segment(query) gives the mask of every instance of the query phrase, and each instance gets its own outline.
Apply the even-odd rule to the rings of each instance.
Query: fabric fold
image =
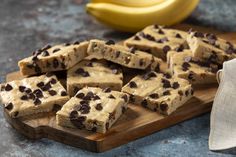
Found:
[[[219,87],[215,97],[211,113],[211,123],[210,128],[209,145],[209,149],[212,150],[219,150],[228,149],[236,146],[236,59],[230,61],[228,61],[223,64],[223,68]]]

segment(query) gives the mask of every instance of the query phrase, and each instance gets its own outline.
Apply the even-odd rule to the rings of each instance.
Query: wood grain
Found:
[[[151,134],[160,130],[171,126],[186,120],[197,116],[210,111],[215,94],[217,90],[217,85],[209,85],[207,86],[202,86],[195,90],[194,97],[190,100],[184,105],[175,112],[169,116],[165,117],[142,107],[138,105],[130,104],[128,109],[112,127],[106,134],[94,133],[89,131],[66,128],[61,127],[56,124],[55,113],[46,114],[38,115],[38,118],[29,117],[17,119],[11,119],[5,111],[4,114],[7,120],[16,130],[29,138],[34,139],[47,138],[66,144],[84,149],[95,152],[102,152],[113,148],[129,142],[134,140]],[[221,32],[210,28],[204,28],[196,26],[186,25],[179,25],[174,27],[184,30],[187,30],[192,27],[196,30],[206,32],[212,32],[217,34],[223,38],[231,40],[236,41],[236,34],[234,33],[221,34]],[[6,81],[16,80],[22,78],[19,72],[14,72],[6,75]],[[62,79],[62,83],[66,81]]]

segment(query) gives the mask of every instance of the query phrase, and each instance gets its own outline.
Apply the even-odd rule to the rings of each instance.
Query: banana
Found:
[[[99,21],[113,28],[121,31],[132,32],[136,32],[140,30],[149,25],[155,24],[164,25],[172,25],[177,23],[185,19],[195,8],[199,2],[199,0],[166,0],[159,4],[151,6],[145,7],[130,7],[109,3],[88,3],[86,6],[87,12],[93,16]]]
[[[91,3],[110,3],[119,5],[123,6],[134,7],[144,7],[151,6],[162,3],[163,2],[167,0],[91,0]]]

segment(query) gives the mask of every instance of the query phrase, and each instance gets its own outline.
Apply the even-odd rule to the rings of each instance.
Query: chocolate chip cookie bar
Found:
[[[86,86],[91,87],[98,87],[103,88],[103,89],[108,87],[112,89],[113,90],[120,91],[123,85],[123,77],[122,70],[119,66],[113,63],[103,60],[83,60],[76,65],[67,71],[67,89],[68,93],[70,96],[74,96],[77,92],[80,89]]]
[[[114,41],[110,40],[106,42],[101,40],[90,40],[90,42],[88,48],[88,54],[91,55],[95,56],[99,59],[102,58],[107,60],[121,65],[129,68],[140,69],[151,69],[157,71],[159,71],[159,67],[162,60],[157,58],[150,54],[140,51],[139,51],[134,48],[129,48],[119,45],[115,44]]]
[[[190,32],[190,33],[187,38],[187,41],[192,52],[194,57],[200,60],[207,61],[215,62],[216,63],[221,64],[225,61],[232,59],[236,57],[236,45],[233,44],[225,40],[221,39],[217,37],[213,34],[206,34],[199,32]]]
[[[49,112],[59,108],[66,102],[70,99],[67,93],[63,87],[54,75],[49,74],[43,75],[37,77],[33,77],[27,78],[21,80],[17,80],[4,84],[0,86],[1,91],[0,92],[0,96],[2,104],[4,104],[5,109],[9,114],[12,118],[16,118],[24,116],[31,115],[44,112]]]
[[[64,127],[68,127],[82,129],[84,128],[95,132],[104,133],[113,125],[122,114],[126,110],[129,99],[129,95],[124,93],[113,91],[109,88],[104,89],[92,87],[86,87],[82,89],[63,106],[61,110],[57,112],[56,116],[57,124]]]
[[[205,84],[216,83],[216,73],[220,67],[216,64],[209,62],[196,60],[193,56],[192,58],[192,52],[189,50],[184,50],[183,52],[179,52],[173,51],[168,52],[167,56],[168,60],[167,60],[169,67],[169,68],[173,75],[174,75],[181,78],[187,79],[192,84]]]
[[[162,58],[164,61],[168,51],[172,50],[183,49],[188,47],[186,40],[186,38],[188,34],[186,32],[178,30],[166,28],[160,26],[154,25],[147,27],[143,30],[132,37],[126,40],[124,44],[129,47],[133,47],[139,50],[145,51],[150,53],[157,57]]]
[[[175,111],[178,107],[182,106],[185,102],[191,98],[193,94],[193,90],[191,86],[187,80],[179,78],[175,76],[172,76],[168,74],[158,73],[152,71],[143,75],[134,77],[133,79],[122,88],[122,92],[130,94],[130,102],[136,104],[141,104],[143,107],[148,108],[154,111],[156,111],[164,115],[168,115]]]
[[[70,68],[87,56],[87,50],[88,42],[86,41],[84,42],[76,42],[72,44],[57,45],[52,47],[53,46],[48,45],[44,47],[33,52],[33,54],[34,55],[19,61],[18,64],[19,67],[22,75],[32,75],[39,74],[47,72],[63,70],[66,70]]]

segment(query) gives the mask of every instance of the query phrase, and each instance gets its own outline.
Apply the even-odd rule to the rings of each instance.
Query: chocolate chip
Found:
[[[47,51],[43,51],[42,54],[42,56],[46,57],[44,56],[49,56],[49,52]]]
[[[28,96],[26,95],[24,95],[19,98],[22,100],[28,100]]]
[[[9,84],[6,84],[5,89],[5,91],[10,91],[14,88]]]
[[[150,98],[155,99],[159,98],[159,95],[157,93],[153,93],[149,95]]]
[[[44,82],[40,82],[35,85],[40,88],[44,86]]]
[[[76,41],[72,44],[75,45],[79,45],[81,43],[78,41]]]
[[[137,49],[135,47],[131,47],[130,49],[130,53],[133,53],[134,54]]]
[[[160,28],[159,25],[155,24],[153,27],[156,29],[159,29]]]
[[[177,38],[182,38],[182,36],[178,33],[174,36]]]
[[[166,74],[163,74],[165,78],[169,79],[173,77],[168,73],[164,73]]]
[[[194,76],[193,78],[194,74],[192,73],[193,72],[189,73],[188,78],[189,80],[193,80]]]
[[[93,100],[99,100],[100,98],[98,95],[94,95]]]
[[[165,102],[161,102],[160,106],[160,110],[165,112],[166,111],[168,110],[168,106]]]
[[[70,46],[72,44],[68,43],[64,43],[64,46]]]
[[[83,103],[83,105],[82,103],[79,111],[83,114],[88,114],[90,112],[90,108],[92,108],[87,104]]]
[[[49,49],[50,47],[51,49],[51,45],[49,44],[45,45],[42,49],[41,47],[41,51],[44,51]]]
[[[26,88],[25,91],[27,94],[32,93],[32,90],[30,88]]]
[[[146,108],[148,104],[146,99],[142,101],[141,104],[142,106]]]
[[[37,98],[42,98],[43,96],[43,92],[39,89],[34,90],[33,92]]]
[[[78,112],[74,110],[70,112],[70,116],[69,117],[73,119],[78,117]]]
[[[123,98],[126,103],[128,100],[128,96],[126,95],[124,95],[120,98]]]
[[[33,56],[32,59],[33,61],[37,61],[38,59],[38,57],[37,56]]]
[[[175,48],[175,51],[180,52],[182,52],[184,50],[184,46],[181,44],[179,47]]]
[[[5,109],[7,109],[9,111],[13,109],[13,103],[7,103],[9,104],[5,104]]]
[[[54,69],[58,68],[59,64],[58,60],[55,58],[53,61],[53,68],[56,68]]]
[[[165,54],[170,50],[171,50],[170,46],[167,45],[162,48],[164,49],[162,49]]]
[[[92,62],[88,62],[87,64],[86,62],[86,66],[91,67],[93,67],[93,63]]]
[[[230,47],[228,47],[228,50],[227,48],[225,52],[228,54],[231,54],[235,52],[234,48]]]
[[[19,86],[19,91],[23,93],[26,87],[24,86]]]
[[[187,91],[189,90],[185,91],[185,96],[188,96],[189,95],[189,91]]]
[[[144,76],[143,74],[143,79],[146,80],[147,80],[153,77],[156,77],[156,74],[153,72],[150,72],[146,73]]]
[[[85,93],[79,93],[75,96],[78,98],[83,99],[85,95],[83,94]]]
[[[36,98],[33,103],[36,105],[40,105],[41,103],[41,101],[37,98]]]
[[[107,131],[109,128],[109,123],[108,121],[105,125]]]
[[[72,118],[70,119],[71,123],[79,129],[81,129],[85,127],[83,123],[86,119],[86,117],[84,116],[78,116],[80,117],[77,116],[76,118]]]
[[[54,53],[55,53],[61,50],[60,48],[57,48],[52,51]]]
[[[190,65],[189,63],[185,62],[182,64],[182,69],[183,71],[187,71],[189,69]]]
[[[32,93],[31,92],[28,96],[28,98],[34,100],[35,99],[35,95]]]
[[[178,93],[181,97],[183,95],[183,91],[179,90]]]
[[[165,38],[162,38],[156,41],[159,43],[163,43],[169,41],[167,37],[163,37]]]
[[[136,34],[134,37],[134,40],[141,40],[140,37],[139,38]]]
[[[111,92],[111,89],[108,87],[102,90],[104,91],[102,92],[109,93]]]
[[[130,94],[130,99],[129,99],[131,103],[134,103],[135,102],[135,98],[134,95]]]
[[[170,88],[171,86],[170,81],[165,79],[162,79],[163,87],[164,88]]]
[[[145,62],[143,61],[145,60],[141,59],[139,61],[139,65],[142,66],[143,66]]]
[[[198,37],[203,38],[204,36],[204,34],[200,32],[194,32],[193,36],[194,35],[196,37]]]
[[[132,80],[129,84],[129,87],[132,88],[137,88],[137,84],[133,81]]]
[[[130,61],[130,57],[125,57],[125,64],[128,64]]]
[[[51,85],[52,84],[56,84],[57,80],[53,78],[50,80]]]
[[[48,91],[51,87],[51,85],[49,81],[48,83],[47,83],[42,87],[40,88],[44,91]]]
[[[49,90],[48,93],[52,96],[54,96],[58,93],[54,90]]]
[[[120,51],[116,51],[115,57],[118,58],[120,55]]]
[[[13,117],[15,117],[16,118],[19,114],[18,110],[17,112],[16,110],[13,115]]]
[[[84,76],[82,77],[89,77],[91,75],[86,71],[80,75]]]
[[[170,95],[170,91],[168,90],[164,91],[163,94],[164,96],[169,95]]]
[[[5,89],[5,85],[1,85],[0,88],[1,86],[1,91],[4,91]]]
[[[194,93],[193,89],[191,89],[191,95],[195,94]]]
[[[90,101],[94,96],[94,93],[90,91],[89,91],[84,98],[86,101],[86,98],[87,96]]]
[[[34,68],[34,71],[38,74],[40,74],[42,71],[40,67],[36,64]]]
[[[101,104],[102,103],[98,103],[95,107],[96,110],[101,111],[103,108]]]
[[[174,82],[172,85],[172,88],[176,89],[180,87],[179,83],[178,82]]]
[[[112,99],[116,99],[115,98],[111,93],[108,97],[108,98]]]
[[[107,45],[114,45],[116,43],[112,40],[108,40],[108,41],[104,43]]]
[[[65,91],[61,91],[61,96],[67,96],[67,92]]]
[[[75,73],[80,75],[80,74],[85,72],[83,68],[78,68],[75,72]]]
[[[160,34],[165,34],[162,29],[159,28],[157,32]]]
[[[151,41],[155,41],[155,38],[149,34],[146,34],[145,37],[146,39]]]
[[[91,75],[89,73],[82,68],[78,68],[75,72],[75,73],[84,77],[89,77]]]

